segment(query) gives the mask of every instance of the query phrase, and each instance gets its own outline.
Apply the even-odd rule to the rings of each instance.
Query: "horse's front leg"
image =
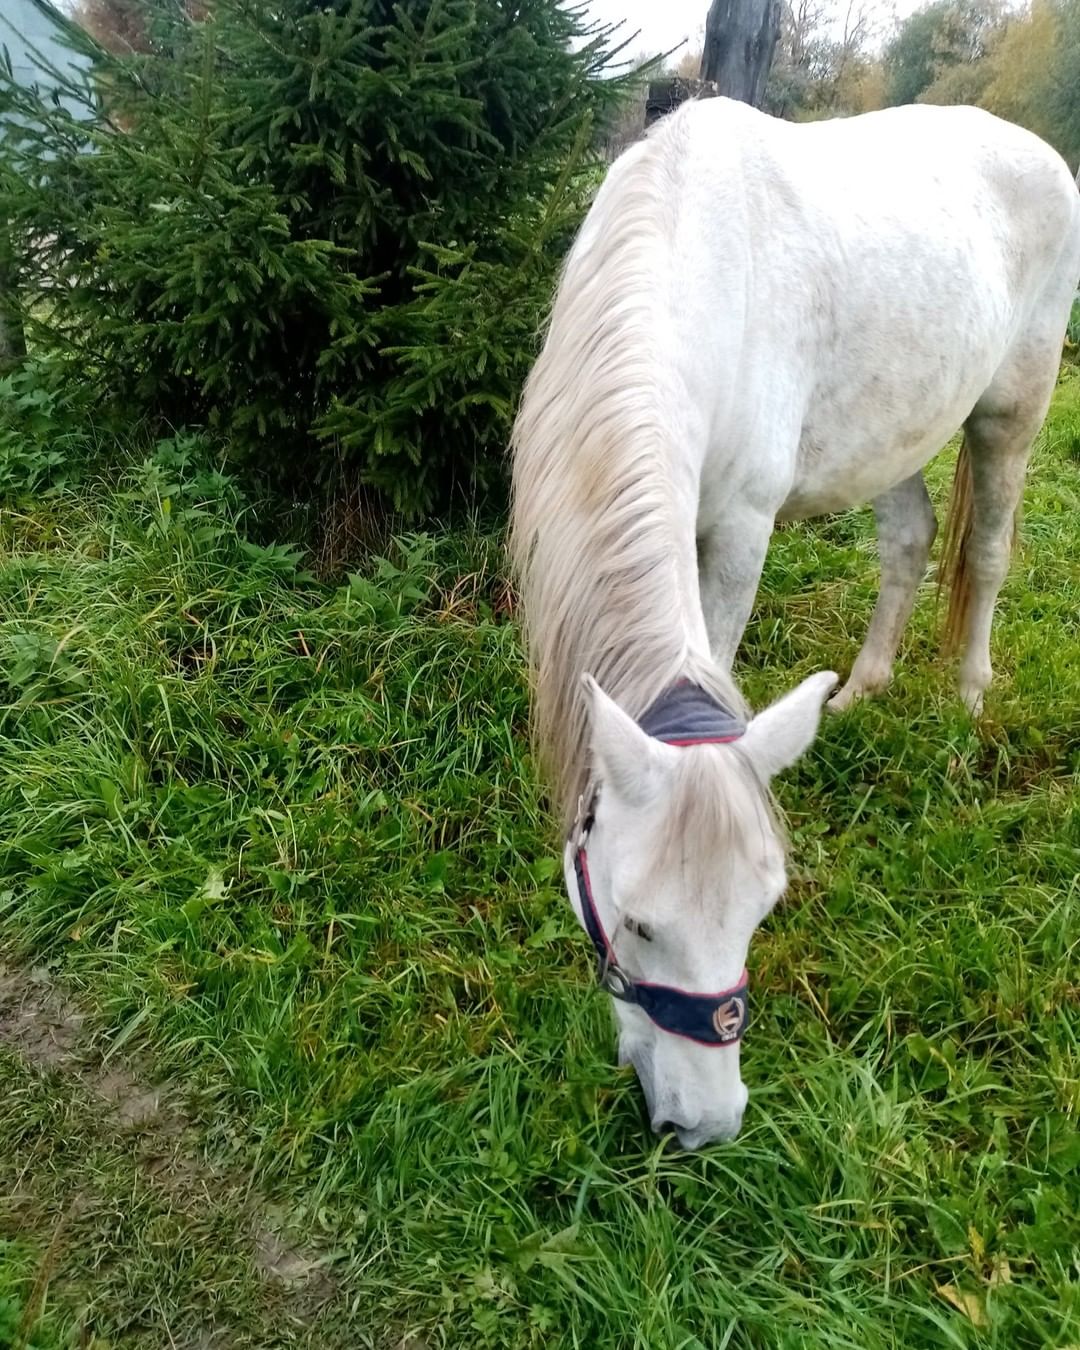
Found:
[[[730,670],[753,606],[774,523],[774,517],[749,510],[736,520],[729,518],[698,531],[698,564],[701,601],[713,659],[725,670]]]
[[[918,587],[925,576],[930,551],[937,529],[935,515],[920,471],[874,500],[881,576],[879,594],[867,635],[846,683],[827,705],[834,711],[843,710],[859,697],[882,690],[890,681],[897,648],[913,608]]]

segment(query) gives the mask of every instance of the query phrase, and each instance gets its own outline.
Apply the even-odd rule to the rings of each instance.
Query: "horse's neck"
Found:
[[[582,620],[628,638],[632,668],[626,669],[628,711],[639,712],[644,689],[653,697],[660,672],[669,673],[674,660],[696,664],[709,661],[709,643],[699,584],[696,533],[697,499],[696,476],[679,458],[675,446],[660,444],[636,449],[630,436],[615,451],[630,462],[612,467],[608,498],[597,500],[593,519],[585,532],[602,543],[595,561],[602,581],[591,596],[593,613]],[[635,481],[634,459],[647,460],[647,470]]]
[[[656,278],[670,247],[665,226],[671,187],[662,156],[641,152],[604,185],[568,263],[554,307],[547,342],[526,386],[514,431],[514,512],[512,544],[520,578],[521,612],[534,672],[533,724],[559,795],[572,813],[587,750],[588,726],[580,679],[586,673],[633,718],[639,716],[667,685],[683,677],[714,680],[698,582],[696,548],[697,474],[686,453],[685,408],[654,331]]]
[[[581,622],[591,636],[589,644],[595,653],[587,673],[594,674],[601,685],[631,716],[638,717],[659,696],[683,679],[699,685],[736,713],[745,709],[731,676],[731,651],[714,661],[706,612],[703,607],[697,541],[697,467],[679,459],[677,446],[653,450],[651,472],[641,485],[641,499],[655,498],[647,514],[642,512],[635,529],[613,530],[599,515],[586,530],[599,535],[607,529],[613,553],[599,562],[605,583],[587,593],[590,613],[582,613]],[[719,606],[723,609],[723,596],[714,596]]]

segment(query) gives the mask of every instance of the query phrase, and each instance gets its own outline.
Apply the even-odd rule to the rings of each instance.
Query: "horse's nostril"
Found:
[[[668,1115],[654,1117],[650,1124],[655,1134],[662,1135],[673,1133],[680,1137],[684,1134],[693,1134],[698,1128],[700,1121],[692,1122],[672,1120]]]
[[[673,1134],[682,1148],[691,1152],[713,1142],[730,1141],[739,1134],[742,1121],[742,1111],[732,1116],[718,1120],[699,1120],[692,1125],[672,1121],[668,1118],[655,1117],[651,1122],[652,1128],[657,1135]]]

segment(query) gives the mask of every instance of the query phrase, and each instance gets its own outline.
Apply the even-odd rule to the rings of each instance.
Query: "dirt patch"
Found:
[[[24,969],[0,961],[0,1045],[6,1046],[39,1072],[58,1074],[92,1099],[102,1132],[130,1152],[142,1176],[167,1193],[170,1204],[177,1212],[205,1213],[208,1196],[231,1201],[246,1218],[252,1266],[266,1283],[290,1294],[290,1316],[314,1316],[336,1292],[323,1255],[291,1240],[266,1218],[269,1206],[252,1190],[249,1179],[216,1167],[201,1154],[199,1129],[183,1105],[183,1089],[175,1083],[157,1081],[152,1064],[144,1057],[103,1054],[89,1015],[40,967]]]
[[[38,1067],[62,1071],[73,1067],[80,1058],[80,1045],[85,1017],[74,1005],[61,998],[53,988],[48,973],[39,967],[23,972],[0,963],[0,1040]]]
[[[119,1129],[155,1130],[172,1139],[190,1130],[192,1124],[166,1083],[152,1084],[153,1067],[138,1060],[105,1057],[95,1041],[86,1013],[56,984],[48,971],[41,967],[24,970],[0,962],[0,1041],[37,1069],[64,1074],[104,1105],[109,1122]]]

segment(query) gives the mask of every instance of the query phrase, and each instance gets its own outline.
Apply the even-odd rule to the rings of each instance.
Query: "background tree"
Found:
[[[148,45],[143,0],[80,0],[71,13],[75,21],[103,47],[111,52],[119,54],[136,51],[147,51]]]
[[[986,79],[976,101],[998,115],[1026,126],[1051,140],[1056,130],[1051,110],[1049,85],[1053,83],[1058,62],[1062,15],[1052,4],[1039,0],[1028,12],[1010,16],[984,62]],[[949,102],[948,90],[936,90],[932,87],[928,95],[940,95],[932,101]]]
[[[983,5],[974,10],[967,4],[936,4],[909,19],[898,35],[924,32],[928,15],[939,34],[935,41],[921,47],[935,76],[918,94],[915,101],[944,104],[975,104],[1031,130],[1053,144],[1074,168],[1080,160],[1080,0],[1035,0],[1028,9],[1015,10]],[[903,62],[892,65],[891,74],[903,73]]]
[[[1026,116],[1045,129],[1044,134],[1059,150],[1074,169],[1080,164],[1080,0],[1066,0],[1050,7],[1055,29],[1053,59],[1042,67],[1045,76],[1034,85]],[[1048,35],[1044,19],[1029,31],[1029,44],[1036,49],[1030,55],[1030,68],[1039,69],[1041,52],[1045,54]]]
[[[700,78],[703,56],[704,51],[687,46],[668,67],[669,73],[684,80],[692,80]]]
[[[1002,11],[1000,0],[937,0],[907,18],[885,50],[886,102],[891,105],[914,102],[950,69],[973,65],[983,58],[1001,21]]]
[[[790,0],[784,7],[779,45],[770,76],[765,106],[777,115],[798,120],[837,114],[864,112],[881,105],[879,68],[870,51],[877,36],[878,13],[867,0],[851,0],[840,12],[826,0]]]

